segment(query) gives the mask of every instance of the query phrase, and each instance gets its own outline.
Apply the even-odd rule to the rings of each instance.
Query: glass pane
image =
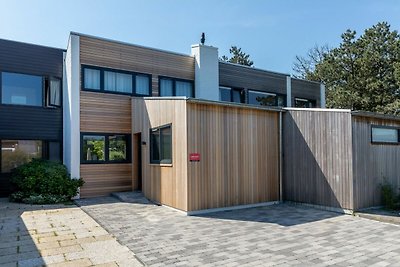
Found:
[[[136,94],[143,95],[150,95],[150,81],[149,76],[141,75],[137,75],[136,78]]]
[[[33,106],[42,106],[43,100],[42,77],[30,75],[2,72],[2,103],[5,104],[30,105]]]
[[[295,98],[295,107],[302,108],[312,108],[313,106],[311,101],[306,99],[303,99]]]
[[[398,136],[398,129],[386,128],[372,127],[372,141],[375,142],[383,142],[396,143],[399,141]]]
[[[171,163],[172,161],[172,132],[171,127],[166,127],[161,129],[161,163]]]
[[[50,105],[60,106],[61,104],[61,81],[59,80],[51,79],[50,82]]]
[[[124,93],[127,93],[131,94],[132,92],[132,75],[128,74],[120,73],[116,73],[116,91]]]
[[[127,147],[126,136],[122,135],[115,135],[113,136],[109,136],[109,160],[112,161],[123,161],[127,159]]]
[[[104,161],[105,159],[105,137],[103,136],[98,136],[87,135],[83,136],[83,149],[82,151],[83,155],[83,159],[86,161]]]
[[[173,96],[173,81],[169,79],[160,79],[160,86],[159,84],[160,92],[160,96]]]
[[[276,96],[275,94],[271,94],[253,91],[249,91],[248,96],[248,103],[251,104],[255,105],[272,106],[276,106]]]
[[[229,88],[222,88],[221,86],[220,91],[220,100],[222,101],[226,101],[231,102],[231,89]]]
[[[89,89],[100,90],[100,70],[85,68],[84,71],[84,88]]]
[[[9,172],[13,169],[25,163],[30,162],[34,158],[42,158],[42,141],[26,140],[2,140],[1,145],[1,170],[4,174],[4,172]]]
[[[110,91],[116,91],[116,73],[114,72],[105,71],[104,74],[104,89]]]
[[[232,90],[232,102],[238,103],[242,103],[243,101],[242,102],[241,91],[239,90]]]
[[[193,89],[193,87],[191,82],[177,81],[176,82],[176,96],[180,96],[193,97],[192,87]]]
[[[286,105],[286,97],[284,96],[277,96],[277,106],[281,107],[285,107]]]
[[[160,160],[160,130],[158,129],[156,130],[151,130],[150,139],[150,156],[151,162],[159,162]]]

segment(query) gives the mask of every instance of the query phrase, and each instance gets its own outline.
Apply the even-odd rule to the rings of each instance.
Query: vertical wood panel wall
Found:
[[[194,57],[177,54],[139,46],[106,40],[98,38],[93,38],[85,36],[80,36],[80,54],[81,64],[84,64],[130,71],[144,73],[152,75],[152,89],[154,96],[158,96],[158,80],[159,76],[165,76],[191,80],[194,80]]]
[[[200,162],[188,162],[188,211],[256,203],[274,201],[279,201],[279,139],[278,134],[279,112],[246,108],[230,107],[222,105],[189,103],[187,108],[188,116],[188,153],[200,153],[201,157]]]
[[[385,177],[393,187],[399,194],[400,182],[400,145],[382,144],[375,144],[371,143],[371,125],[380,125],[400,127],[400,121],[358,116],[353,115],[352,119],[353,123],[353,141],[354,181],[354,187],[355,209],[359,209],[369,207],[381,205],[381,193],[380,186],[383,182]]]
[[[182,99],[181,100],[161,99],[144,100],[139,98],[132,98],[132,112],[133,116],[132,121],[132,133],[142,133],[142,142],[146,142],[146,145],[142,145],[142,191],[146,197],[162,204],[182,210],[187,211],[187,151],[186,108],[186,100]],[[150,129],[167,124],[172,124],[172,165],[150,164],[150,148],[149,133]]]
[[[348,111],[339,112],[333,111],[321,111],[289,110],[284,115],[284,136],[283,140],[284,150],[284,179],[283,184],[285,200],[348,209],[353,209],[352,156],[351,113]]]

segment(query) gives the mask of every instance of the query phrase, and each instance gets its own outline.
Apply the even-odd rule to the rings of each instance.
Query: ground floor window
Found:
[[[400,142],[400,137],[399,135],[400,129],[394,128],[395,127],[376,126],[372,126],[371,141],[374,143],[387,143],[396,144]]]
[[[82,133],[81,144],[81,163],[121,163],[130,161],[130,136],[125,134],[102,134]]]
[[[172,129],[170,124],[159,127],[150,129],[150,163],[161,164],[172,164]]]
[[[34,158],[43,158],[43,141],[35,140],[1,140],[1,172],[6,173],[11,172],[11,170],[30,161]]]

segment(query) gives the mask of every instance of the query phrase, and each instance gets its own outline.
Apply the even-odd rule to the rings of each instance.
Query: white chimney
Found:
[[[218,48],[210,46],[200,44],[196,44],[191,46],[191,52],[195,59],[195,97],[201,99],[213,100],[218,101],[219,99],[219,69]]]

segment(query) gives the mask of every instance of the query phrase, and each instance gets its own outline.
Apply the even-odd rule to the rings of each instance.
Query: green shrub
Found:
[[[385,179],[383,184],[381,186],[382,202],[385,207],[385,208],[392,209],[398,209],[399,207],[399,203],[400,195],[397,195],[391,184]]]
[[[39,159],[33,159],[32,161],[20,166],[13,170],[11,177],[11,181],[15,186],[17,191],[10,196],[11,201],[28,203],[31,204],[43,204],[58,203],[68,201],[78,193],[78,188],[84,184],[83,179],[71,179],[71,178],[66,167],[59,163],[51,161]]]

